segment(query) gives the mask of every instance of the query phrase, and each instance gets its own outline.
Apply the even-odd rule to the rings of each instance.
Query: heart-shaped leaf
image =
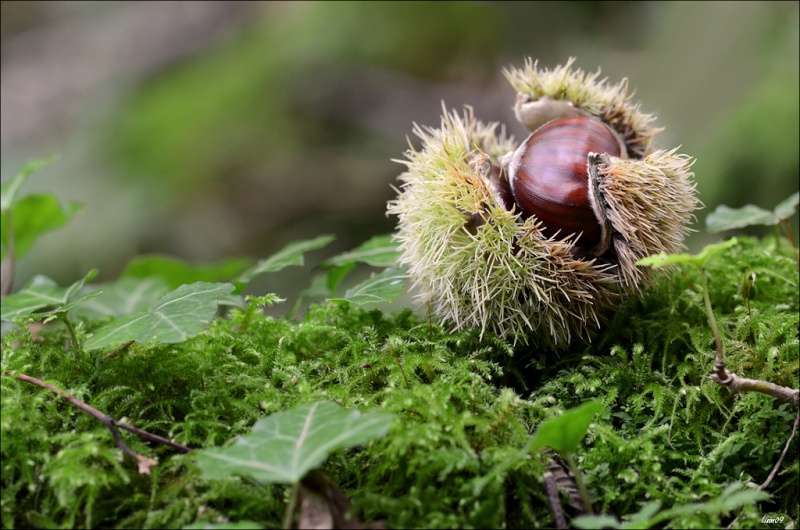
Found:
[[[718,252],[729,248],[737,244],[738,240],[734,237],[726,241],[714,244],[708,245],[700,252],[694,255],[682,253],[680,254],[667,254],[663,252],[643,258],[637,261],[635,265],[645,266],[649,266],[655,269],[675,264],[684,263],[690,263],[698,267],[703,268],[709,259]]]
[[[736,209],[723,205],[718,206],[715,211],[709,214],[706,219],[707,230],[711,233],[715,233],[727,230],[756,225],[775,225],[794,214],[800,200],[800,191],[778,204],[772,212],[751,204]]]
[[[265,259],[261,260],[254,266],[243,272],[235,281],[237,293],[244,289],[255,277],[265,273],[276,272],[290,266],[302,266],[304,263],[304,253],[321,248],[327,245],[335,238],[330,235],[324,235],[313,239],[294,242],[287,245],[277,253]]]
[[[381,268],[396,266],[395,265],[400,254],[397,250],[397,246],[392,240],[392,235],[381,235],[372,238],[356,248],[352,250],[338,255],[324,262],[321,266],[330,267],[338,267],[349,264],[358,262]]]
[[[78,292],[83,288],[84,284],[98,273],[97,269],[92,269],[86,276],[67,287],[60,287],[50,278],[40,275],[35,276],[21,291],[3,298],[0,313],[0,320],[10,321],[18,317],[26,316],[36,313],[38,317],[45,318],[54,314],[68,311],[76,305],[101,294],[101,291],[91,292],[78,296]]]
[[[139,313],[115,320],[97,330],[93,336],[85,343],[85,349],[91,350],[129,341],[146,342],[151,340],[167,343],[177,343],[199,334],[213,317],[217,309],[218,300],[233,291],[234,285],[227,283],[210,283],[199,282],[182,286],[164,295],[151,310]]]
[[[77,203],[72,202],[62,205],[55,195],[49,194],[41,195],[28,195],[15,202],[7,211],[2,213],[2,231],[0,235],[2,239],[2,257],[5,257],[8,247],[9,236],[8,231],[9,227],[13,227],[14,245],[14,257],[18,258],[24,255],[38,238],[45,233],[55,230],[68,223],[72,218],[82,207]],[[9,216],[12,216],[13,222],[9,222]]]
[[[255,423],[250,433],[241,437],[230,447],[209,449],[198,452],[198,462],[205,476],[209,478],[226,478],[233,474],[249,476],[263,483],[298,483],[308,471],[320,466],[334,450],[363,444],[386,433],[395,416],[388,413],[378,412],[362,413],[357,410],[347,410],[332,402],[320,401],[298,406],[290,410],[275,413]]]
[[[89,301],[74,308],[73,314],[82,318],[92,318],[96,319],[109,316],[122,317],[148,310],[155,305],[162,296],[171,289],[160,277],[152,276],[145,278],[121,278],[115,282],[111,283],[87,285],[85,290],[101,290],[102,294]]]
[[[604,408],[600,401],[591,401],[569,410],[557,417],[548,419],[541,424],[530,443],[531,450],[543,447],[550,447],[563,454],[574,453],[580,445],[595,415],[601,412]]]
[[[29,161],[15,176],[0,187],[0,213],[6,213],[16,201],[17,194],[22,186],[30,175],[36,171],[54,162],[58,158],[55,156],[51,156],[47,158]]]
[[[147,255],[134,258],[126,267],[120,276],[122,278],[149,278],[156,277],[165,281],[170,289],[174,289],[182,285],[198,282],[222,282],[229,281],[251,265],[252,260],[248,258],[232,258],[218,264],[206,265],[192,264],[172,256]]]
[[[348,290],[343,298],[331,298],[330,300],[340,304],[349,302],[357,305],[361,305],[369,303],[391,302],[401,295],[404,289],[404,281],[407,275],[402,271],[395,269],[389,268],[378,274],[372,275],[369,279],[354,287]]]

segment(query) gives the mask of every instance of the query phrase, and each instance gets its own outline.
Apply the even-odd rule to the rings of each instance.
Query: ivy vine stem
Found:
[[[588,515],[594,514],[593,510],[591,500],[579,469],[578,468],[572,453],[563,453],[562,455],[567,463],[573,474]]]
[[[63,316],[61,316],[61,320],[64,322],[67,329],[69,333],[76,351],[76,359],[79,357],[81,349],[80,343],[78,339],[74,324],[72,322],[67,313],[63,313]]]
[[[297,501],[299,488],[299,483],[292,484],[292,489],[290,499],[284,516],[282,528],[285,530],[291,529],[295,510],[296,510]]]

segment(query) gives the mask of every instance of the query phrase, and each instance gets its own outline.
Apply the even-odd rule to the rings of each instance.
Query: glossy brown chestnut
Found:
[[[590,202],[589,189],[588,153],[604,153],[619,157],[626,157],[625,149],[616,135],[607,125],[595,118],[583,117],[569,117],[550,121],[533,132],[512,155],[508,163],[509,183],[515,202],[525,218],[535,215],[543,224],[544,235],[549,238],[557,233],[560,238],[572,234],[582,234],[576,243],[581,246],[597,245],[601,237],[601,227]]]

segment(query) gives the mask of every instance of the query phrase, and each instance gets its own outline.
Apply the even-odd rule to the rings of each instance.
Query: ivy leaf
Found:
[[[356,267],[356,263],[349,263],[347,264],[330,269],[327,275],[326,283],[327,287],[327,291],[324,295],[332,295],[335,293],[336,289],[343,279]]]
[[[391,240],[392,234],[388,234],[374,237],[352,250],[338,255],[328,260],[321,265],[324,267],[338,267],[359,262],[368,264],[372,266],[385,268],[395,266],[398,258],[400,254],[397,250],[397,245]]]
[[[31,195],[18,199],[20,189],[32,173],[54,162],[58,157],[52,156],[47,158],[30,161],[11,179],[0,187],[0,257],[5,258],[13,235],[15,259],[24,255],[38,237],[44,233],[58,228],[68,222],[81,207],[76,203],[70,203],[62,207],[54,195]],[[13,227],[13,234],[9,234],[9,227]]]
[[[328,273],[328,288],[331,294],[335,293],[336,288],[341,282],[355,267],[357,263],[364,263],[371,266],[385,268],[395,266],[400,254],[397,250],[396,244],[392,242],[392,235],[388,234],[374,237],[352,250],[338,255],[322,263],[321,267],[330,269]]]
[[[32,173],[52,163],[57,159],[56,155],[51,157],[29,161],[13,178],[5,183],[0,190],[0,213],[5,214],[16,202],[16,197],[21,187]]]
[[[294,242],[287,245],[277,253],[265,259],[261,260],[254,266],[248,269],[239,276],[235,281],[237,293],[244,289],[255,277],[265,273],[276,272],[290,266],[302,266],[304,263],[304,253],[324,247],[334,240],[334,237],[330,235],[324,235],[313,239]]]
[[[788,219],[790,217],[796,212],[797,207],[800,202],[800,192],[796,192],[776,206],[773,212],[776,218],[780,220]]]
[[[392,302],[403,293],[404,285],[404,281],[406,274],[402,271],[395,269],[389,268],[378,274],[373,274],[370,278],[358,285],[348,290],[343,298],[330,298],[331,301],[341,304],[350,302],[357,305],[361,305],[369,303]]]
[[[42,195],[28,195],[17,201],[6,211],[2,212],[2,257],[5,257],[8,248],[9,236],[8,229],[13,226],[14,248],[14,256],[18,258],[24,255],[38,238],[45,233],[56,229],[68,223],[72,218],[82,207],[77,203],[72,202],[62,206],[55,195],[48,194]],[[14,219],[9,223],[9,218]]]
[[[690,263],[702,269],[709,259],[718,252],[732,247],[738,243],[738,239],[734,237],[726,241],[706,246],[702,251],[695,255],[685,254],[667,254],[663,252],[643,258],[637,261],[635,265],[645,266],[649,266],[655,269],[675,264],[684,263]]]
[[[78,296],[78,292],[82,289],[86,282],[97,275],[98,269],[92,269],[81,279],[67,287],[60,287],[50,278],[40,275],[35,276],[24,288],[17,293],[4,297],[0,311],[0,319],[4,321],[11,321],[15,318],[32,315],[36,312],[37,317],[45,318],[54,314],[67,312],[75,306],[100,294],[102,291],[95,291]]]
[[[233,258],[216,265],[195,265],[171,256],[149,255],[134,258],[126,267],[120,276],[124,278],[136,278],[140,279],[153,277],[157,277],[165,281],[170,289],[174,289],[182,285],[198,282],[218,282],[229,281],[248,267],[253,262],[247,258]]]
[[[332,451],[363,444],[371,440],[385,435],[394,418],[392,414],[380,412],[361,413],[357,410],[347,410],[332,402],[320,401],[301,405],[289,410],[275,413],[256,422],[249,434],[241,437],[230,447],[209,449],[198,452],[198,462],[206,478],[226,478],[233,474],[248,476],[263,483],[287,483],[296,484],[311,470],[320,466]]]
[[[600,401],[590,401],[567,411],[557,417],[551,418],[543,422],[529,443],[530,450],[546,447],[550,447],[563,454],[574,453],[580,445],[595,415],[603,411],[604,407]]]
[[[171,288],[164,280],[156,276],[152,276],[143,279],[131,278],[122,278],[112,283],[89,285],[84,289],[99,290],[103,293],[89,301],[75,308],[73,312],[76,316],[87,319],[92,318],[97,319],[109,316],[120,317],[147,310],[155,304]]]
[[[636,513],[630,516],[629,520],[622,526],[625,528],[649,528],[653,519],[660,510],[662,505],[661,501],[657,500],[656,501],[652,501],[646,504]]]
[[[581,529],[588,530],[617,529],[621,528],[620,522],[615,517],[608,515],[594,515],[590,516],[583,516],[577,517],[569,522],[575,527]]]
[[[707,216],[706,221],[707,230],[711,233],[715,233],[727,230],[756,225],[774,225],[792,216],[800,202],[800,191],[778,204],[772,212],[751,204],[736,209],[720,204],[715,210]]]
[[[151,310],[124,317],[113,321],[97,330],[93,336],[85,343],[85,349],[92,350],[128,341],[146,342],[151,340],[167,343],[178,343],[199,334],[213,317],[217,309],[219,299],[233,291],[234,285],[227,283],[212,283],[199,282],[182,286],[164,295]]]

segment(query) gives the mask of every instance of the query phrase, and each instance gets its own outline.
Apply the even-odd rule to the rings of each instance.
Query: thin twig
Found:
[[[555,523],[557,529],[566,529],[567,525],[562,506],[561,507],[559,494],[553,473],[547,471],[543,476],[545,488],[547,492],[549,504],[554,517]]]
[[[683,277],[685,281],[686,281],[690,288],[690,289],[695,290],[695,288],[693,284],[690,279],[686,275],[683,270],[679,269],[678,269],[680,273]]]
[[[734,373],[726,373],[726,380],[721,382],[716,372],[707,377],[716,383],[725,387],[730,393],[735,394],[747,391],[754,391],[770,395],[781,401],[791,404],[796,407],[800,406],[800,390],[782,386],[766,381],[740,377]]]
[[[765,481],[757,487],[757,490],[762,491],[766,489],[773,479],[781,465],[785,456],[796,433],[800,422],[800,412],[798,412],[794,422],[792,431],[778,460]],[[744,512],[743,508],[739,516],[738,516],[726,526],[726,530],[729,530],[735,526]]]
[[[798,427],[798,423],[800,423],[800,412],[798,412],[794,422],[792,431],[777,462],[766,480],[757,489],[761,491],[765,490],[769,485],[773,479],[781,465],[785,456],[787,453],[791,442],[796,434]]]
[[[127,424],[119,422],[115,420],[115,425],[121,429],[125,430],[134,434],[145,440],[169,446],[183,453],[188,453],[193,451],[193,449],[184,445],[170,440],[149,432]]]
[[[134,451],[124,443],[119,434],[118,427],[131,432],[147,440],[168,445],[183,452],[190,452],[192,449],[143,430],[118,422],[112,417],[76,398],[60,388],[25,374],[14,371],[10,371],[5,374],[49,390],[63,398],[79,409],[91,415],[105,425],[109,430],[118,446],[128,455],[138,461],[140,474],[150,474],[150,468],[157,465],[157,461],[151,458],[142,455]]]
[[[781,386],[770,382],[740,377],[733,373],[728,373],[725,369],[723,345],[711,304],[708,292],[708,285],[705,270],[701,268],[704,301],[709,323],[716,343],[716,358],[712,374],[708,376],[714,382],[725,387],[732,394],[747,391],[755,391],[770,395],[784,402],[791,403],[796,407],[800,406],[800,390]]]

